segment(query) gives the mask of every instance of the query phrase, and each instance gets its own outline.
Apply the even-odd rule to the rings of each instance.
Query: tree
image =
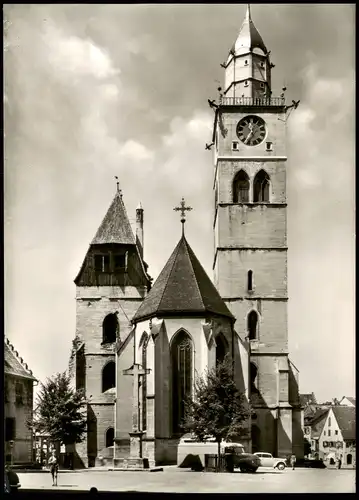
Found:
[[[86,413],[87,407],[87,402],[83,390],[74,390],[71,386],[70,381],[70,377],[64,372],[55,375],[40,386],[40,391],[37,398],[33,422],[28,424],[34,431],[44,433],[49,435],[52,441],[67,445],[82,442],[86,430],[86,425],[87,417]]]
[[[194,434],[199,441],[203,441],[209,437],[214,438],[218,444],[218,457],[220,457],[220,445],[223,440],[229,440],[239,438],[246,427],[246,424],[252,412],[249,404],[244,394],[240,393],[236,386],[233,376],[233,367],[231,358],[227,354],[223,361],[214,368],[210,370],[202,377],[197,377],[195,381],[193,398],[188,398],[185,402],[185,417],[183,425],[183,429]]]

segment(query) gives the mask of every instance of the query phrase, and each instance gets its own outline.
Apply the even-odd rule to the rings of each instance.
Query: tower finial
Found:
[[[116,181],[117,188],[117,192],[122,198],[122,191],[120,189],[119,184],[119,180],[118,176],[114,176],[117,182]]]
[[[185,213],[187,211],[191,211],[192,209],[192,207],[186,207],[184,198],[182,196],[182,199],[179,207],[176,207],[172,210],[177,211],[181,211],[181,215],[182,231],[183,236],[184,234],[184,223],[186,222]]]
[[[249,21],[251,21],[251,14],[250,5],[248,2],[247,7],[247,9],[245,19]]]

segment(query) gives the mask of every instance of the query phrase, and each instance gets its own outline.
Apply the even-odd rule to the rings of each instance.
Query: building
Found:
[[[303,414],[299,396],[299,372],[289,359],[287,312],[287,241],[286,152],[285,129],[287,108],[283,95],[274,98],[271,89],[271,64],[268,51],[253,23],[248,6],[245,19],[225,65],[225,84],[218,103],[209,101],[214,110],[213,142],[214,146],[214,286],[183,234],[153,286],[144,261],[143,210],[141,206],[136,211],[136,238],[133,234],[119,189],[88,251],[75,282],[77,311],[75,371],[76,386],[85,389],[88,400],[88,435],[84,443],[77,447],[78,456],[86,467],[114,458],[118,464],[130,457],[147,456],[150,463],[175,463],[179,436],[179,421],[183,413],[183,397],[191,390],[195,375],[211,367],[229,351],[234,357],[235,377],[239,388],[248,396],[255,410],[248,435],[242,437],[249,451],[266,451],[284,457],[294,452],[299,459],[303,456]],[[180,209],[184,225],[186,207],[183,199]]]
[[[304,417],[304,436],[308,444],[305,448],[308,448],[310,445],[310,453],[306,453],[310,458],[314,458],[319,459],[319,439],[325,423],[329,408],[320,408],[313,411],[315,412]]]
[[[339,457],[341,456],[343,467],[354,468],[356,463],[356,424],[355,407],[345,406],[333,406],[328,410],[320,436],[318,445],[319,457],[323,459],[328,465],[334,465]]]
[[[356,407],[356,399],[352,397],[348,397],[344,396],[339,403],[339,404],[343,406]]]
[[[5,428],[5,455],[7,463],[20,464],[31,463],[33,460],[33,440],[32,431],[27,427],[26,422],[32,420],[33,412],[33,399],[34,385],[37,381],[32,372],[7,338],[4,344],[4,406]]]
[[[317,401],[314,393],[310,393],[312,394],[300,394],[300,402],[302,406],[302,407],[306,407],[309,405],[316,405],[317,403]]]

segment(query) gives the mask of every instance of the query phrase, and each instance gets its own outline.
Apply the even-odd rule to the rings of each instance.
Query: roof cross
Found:
[[[180,203],[180,206],[173,209],[175,211],[180,211],[181,213],[182,232],[184,235],[184,223],[186,222],[185,213],[187,211],[191,211],[193,208],[189,206],[186,206],[184,198],[182,196],[182,199]]]

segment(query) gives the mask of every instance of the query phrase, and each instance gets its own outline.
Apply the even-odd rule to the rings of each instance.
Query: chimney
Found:
[[[143,259],[143,247],[144,241],[143,220],[144,222],[143,213],[143,209],[141,204],[140,202],[136,210],[136,243],[139,249],[140,254]]]

